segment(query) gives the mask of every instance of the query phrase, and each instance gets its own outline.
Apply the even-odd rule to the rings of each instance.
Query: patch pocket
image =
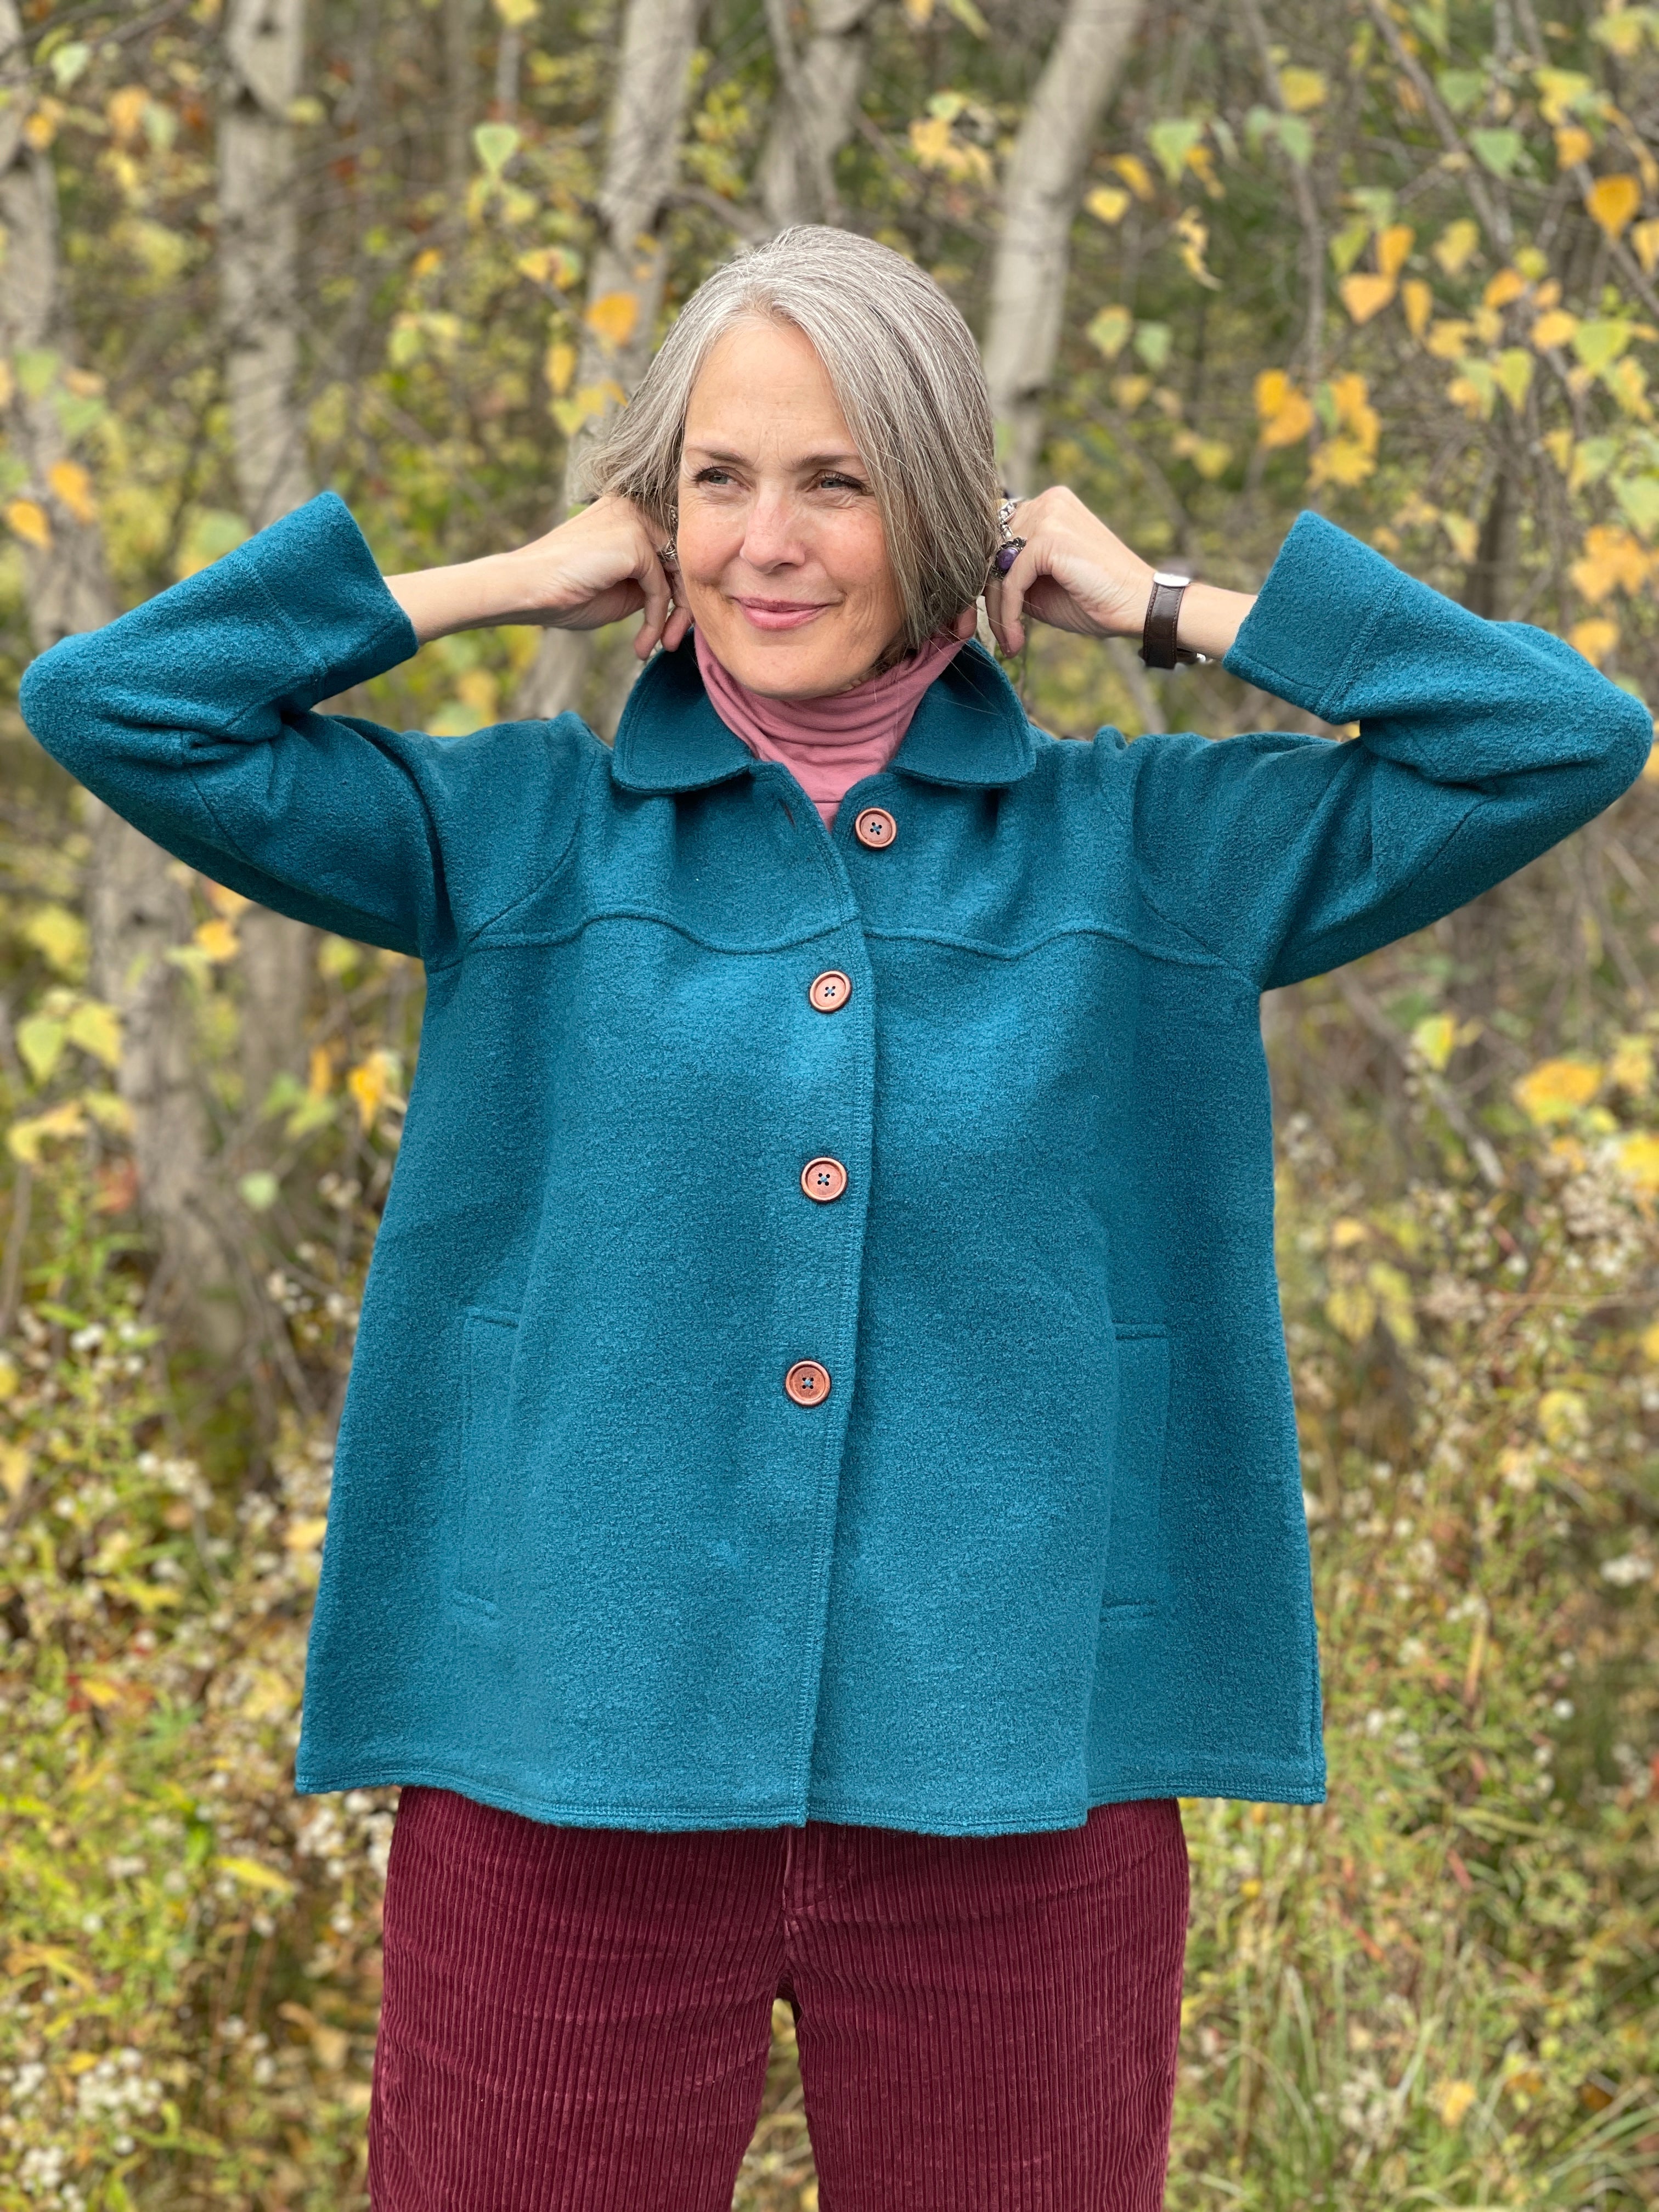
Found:
[[[1103,1611],[1152,1610],[1165,1595],[1167,1560],[1164,1513],[1164,1484],[1170,1379],[1170,1351],[1167,1328],[1157,1324],[1120,1324],[1115,1329],[1119,1370],[1118,1419],[1112,1472],[1110,1521]]]
[[[507,1492],[512,1370],[518,1337],[517,1316],[478,1308],[466,1312],[463,1327],[461,1459],[459,1516],[452,1582],[456,1599],[492,1619],[496,1616],[503,1510]]]

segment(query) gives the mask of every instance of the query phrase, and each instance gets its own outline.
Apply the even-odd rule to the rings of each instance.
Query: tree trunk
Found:
[[[1069,255],[1069,236],[1094,132],[1144,13],[1145,0],[1072,0],[1015,143],[1004,195],[1004,221],[993,272],[991,314],[984,349],[1006,484],[1020,495],[1033,491],[1042,430],[1042,408],[1060,343]]]
[[[815,0],[805,47],[797,55],[790,33],[787,0],[768,0],[768,16],[779,75],[779,90],[759,167],[759,194],[768,224],[774,232],[799,223],[839,222],[842,216],[834,183],[834,159],[852,132],[868,56],[868,27],[875,0]]]
[[[88,900],[94,990],[118,1011],[124,1032],[117,1086],[130,1111],[142,1209],[159,1249],[158,1290],[170,1285],[212,1349],[228,1352],[241,1338],[229,1250],[216,1211],[206,1112],[192,1073],[191,1013],[182,978],[164,955],[191,935],[191,914],[185,878],[167,854],[99,801],[89,801],[93,848]],[[71,462],[51,388],[33,398],[15,392],[7,411],[8,442],[27,473],[27,495],[46,511],[52,529],[48,545],[24,547],[26,604],[34,645],[44,651],[66,635],[104,625],[117,611],[97,523],[77,517],[64,471]],[[0,216],[7,246],[0,268],[0,349],[68,356],[71,335],[59,276],[56,183],[48,155],[28,146],[21,132],[27,104],[16,95],[0,118]],[[14,0],[0,0],[0,62],[21,60],[22,31]]]
[[[592,394],[592,412],[568,443],[563,500],[555,520],[562,521],[579,497],[581,464],[611,416],[635,388],[648,362],[667,268],[661,228],[676,182],[702,0],[629,0],[587,289],[588,312],[582,335],[574,389]],[[551,716],[576,705],[591,659],[593,633],[548,630],[520,689],[513,711],[524,716]]]
[[[231,0],[225,27],[227,77],[218,137],[221,299],[233,454],[241,504],[256,531],[303,503],[313,493],[304,425],[295,398],[300,306],[296,150],[289,111],[302,83],[306,0]],[[301,1057],[316,933],[264,908],[253,907],[241,917],[242,1060],[246,1105],[257,1112],[276,1073],[297,1066]]]

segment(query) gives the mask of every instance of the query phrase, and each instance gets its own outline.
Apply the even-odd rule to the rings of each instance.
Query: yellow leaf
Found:
[[[1640,207],[1641,187],[1636,176],[1621,172],[1596,180],[1586,195],[1585,206],[1591,217],[1610,240],[1618,240]]]
[[[493,0],[495,9],[501,21],[510,29],[520,30],[534,21],[538,12],[538,0]]]
[[[1189,274],[1209,289],[1220,289],[1220,283],[1206,267],[1204,258],[1207,245],[1208,233],[1206,225],[1195,210],[1190,208],[1184,210],[1173,227],[1174,234],[1180,242],[1180,258]]]
[[[904,12],[908,21],[916,27],[925,27],[930,21],[933,12],[933,0],[903,0]]]
[[[1424,341],[1426,349],[1433,358],[1449,362],[1458,360],[1467,351],[1472,327],[1466,319],[1448,319],[1437,321],[1430,327]]]
[[[96,520],[98,511],[88,471],[81,464],[70,459],[63,459],[52,465],[47,473],[48,486],[76,522],[88,526]]]
[[[1368,452],[1375,452],[1380,432],[1379,417],[1369,403],[1367,379],[1357,373],[1349,373],[1331,378],[1328,388],[1338,420]]]
[[[619,349],[634,334],[639,320],[640,303],[636,295],[617,289],[602,295],[589,305],[585,319],[588,327],[609,347]]]
[[[1333,1220],[1329,1234],[1329,1244],[1334,1250],[1346,1250],[1366,1241],[1370,1233],[1368,1224],[1358,1218],[1343,1216]]]
[[[1450,2129],[1459,2126],[1476,2100],[1477,2093],[1474,2085],[1467,2080],[1453,2080],[1442,2084],[1436,2094],[1436,2101],[1442,2123]]]
[[[284,1547],[290,1551],[301,1552],[319,1549],[323,1542],[326,1527],[326,1516],[318,1516],[295,1519],[290,1523],[283,1538]]]
[[[1556,130],[1554,140],[1558,165],[1562,169],[1571,169],[1588,161],[1593,149],[1593,142],[1589,133],[1578,125],[1565,125]]]
[[[1279,81],[1280,94],[1286,109],[1293,114],[1305,113],[1322,105],[1328,97],[1328,82],[1322,73],[1311,68],[1291,66],[1281,70]]]
[[[1617,622],[1603,617],[1591,617],[1572,625],[1567,632],[1567,641],[1593,665],[1600,667],[1619,642],[1620,629]]]
[[[136,137],[142,125],[143,117],[151,102],[151,94],[144,85],[134,84],[121,88],[108,97],[105,112],[117,143],[125,143]]]
[[[84,1000],[70,1014],[64,1025],[69,1040],[112,1069],[119,1064],[122,1036],[120,1017],[115,1008],[100,1000]]]
[[[1644,273],[1651,276],[1659,263],[1659,219],[1648,219],[1636,225],[1631,232],[1630,241]]]
[[[46,904],[34,909],[24,922],[21,934],[58,974],[75,979],[84,972],[90,946],[87,926],[72,910],[58,904]]]
[[[1427,327],[1432,313],[1433,298],[1431,285],[1420,279],[1409,277],[1401,285],[1401,299],[1407,326],[1413,338],[1421,340]]]
[[[15,1158],[32,1167],[40,1164],[42,1146],[47,1141],[79,1135],[85,1130],[86,1116],[81,1100],[71,1099],[40,1115],[13,1122],[7,1133],[8,1146]]]
[[[1395,276],[1405,264],[1415,238],[1414,229],[1410,225],[1397,223],[1386,228],[1378,234],[1376,250],[1378,270],[1385,276]]]
[[[1120,305],[1111,305],[1099,310],[1086,326],[1085,335],[1108,361],[1115,360],[1133,331],[1133,318],[1128,310]]]
[[[118,1136],[131,1137],[135,1125],[133,1110],[125,1100],[112,1091],[90,1090],[82,1094],[82,1102],[95,1123],[107,1133]]]
[[[1659,1134],[1644,1130],[1625,1137],[1618,1148],[1617,1163],[1620,1175],[1639,1193],[1649,1197],[1659,1193]]]
[[[1601,1063],[1574,1057],[1553,1059],[1538,1064],[1512,1085],[1511,1097],[1534,1125],[1540,1127],[1571,1118],[1594,1098],[1602,1082],[1603,1072]]]
[[[1641,1349],[1644,1355],[1651,1364],[1659,1364],[1659,1321],[1655,1321],[1643,1333],[1639,1340]]]
[[[1255,389],[1255,407],[1262,426],[1260,444],[1270,450],[1299,443],[1311,433],[1316,419],[1313,407],[1305,395],[1294,386],[1284,371],[1272,368],[1257,375]]]
[[[1522,295],[1527,288],[1525,279],[1516,268],[1506,267],[1493,276],[1485,288],[1482,295],[1482,305],[1491,310],[1501,309]]]
[[[1136,198],[1145,202],[1154,198],[1154,186],[1149,172],[1139,157],[1130,152],[1113,157],[1109,166],[1127,184]]]
[[[21,1377],[16,1364],[9,1355],[0,1353],[0,1403],[4,1403],[15,1395],[21,1386]]]
[[[49,100],[45,101],[29,115],[23,126],[23,137],[33,150],[44,152],[50,148],[55,137],[59,118],[64,112],[59,103]]]
[[[1607,1066],[1609,1083],[1634,1097],[1646,1097],[1653,1086],[1655,1044],[1652,1037],[1630,1033],[1620,1036]]]
[[[1478,547],[1480,526],[1472,517],[1453,513],[1444,513],[1440,517],[1441,526],[1457,557],[1466,562],[1473,561]]]
[[[14,1504],[21,1497],[28,1485],[32,1466],[30,1455],[23,1446],[17,1444],[0,1445],[0,1486]]]
[[[1099,186],[1090,191],[1084,200],[1085,209],[1104,224],[1114,225],[1121,220],[1131,204],[1129,193],[1116,187]]]
[[[1631,532],[1617,526],[1596,525],[1586,531],[1582,557],[1572,564],[1570,572],[1575,587],[1594,607],[1620,588],[1632,596],[1646,583],[1650,564],[1650,556]]]
[[[1447,276],[1454,277],[1460,274],[1479,246],[1480,235],[1479,226],[1473,219],[1461,218],[1449,223],[1431,250],[1436,261]]]
[[[3,510],[6,522],[15,535],[41,550],[49,550],[52,544],[52,529],[46,510],[35,501],[20,498],[9,502]]]
[[[239,1855],[218,1855],[214,1863],[217,1869],[243,1885],[286,1899],[293,1894],[296,1886],[292,1881],[254,1859]]]
[[[556,398],[561,398],[568,391],[576,365],[577,355],[574,346],[565,341],[554,341],[547,349],[544,366],[549,388]]]
[[[1417,1024],[1412,1033],[1411,1043],[1431,1069],[1439,1073],[1446,1067],[1457,1040],[1457,1024],[1454,1017],[1442,1013],[1428,1017]]]
[[[240,950],[240,941],[230,922],[222,917],[216,916],[198,926],[192,934],[192,942],[209,962],[217,964],[232,960]]]
[[[1558,308],[1538,316],[1530,331],[1530,343],[1540,350],[1553,349],[1569,343],[1578,327],[1578,319],[1568,311]]]
[[[228,887],[204,877],[199,879],[204,894],[216,913],[228,921],[233,921],[253,903],[252,900]]]
[[[334,1057],[331,1048],[325,1045],[316,1045],[310,1049],[308,1070],[308,1093],[313,1099],[325,1097],[332,1088]]]
[[[1338,288],[1339,295],[1346,309],[1357,325],[1364,325],[1389,303],[1395,295],[1395,283],[1394,276],[1357,272],[1343,278]]]
[[[390,1096],[397,1064],[393,1056],[384,1049],[376,1049],[349,1072],[346,1087],[356,1104],[362,1128],[366,1131],[372,1127],[380,1109]]]
[[[1343,1337],[1356,1345],[1363,1342],[1370,1334],[1376,1319],[1376,1304],[1370,1290],[1360,1284],[1344,1284],[1333,1288],[1325,1304],[1326,1316]]]

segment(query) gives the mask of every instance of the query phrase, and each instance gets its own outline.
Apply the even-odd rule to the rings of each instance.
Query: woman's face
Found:
[[[903,616],[870,481],[823,367],[809,340],[794,326],[757,319],[735,325],[713,348],[690,398],[679,485],[677,538],[681,590],[698,630],[727,672],[756,692],[779,698],[823,696],[864,679],[899,633]]]

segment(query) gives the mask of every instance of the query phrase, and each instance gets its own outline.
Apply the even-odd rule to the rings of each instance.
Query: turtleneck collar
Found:
[[[830,826],[841,799],[855,783],[886,767],[902,743],[922,696],[962,650],[962,641],[936,635],[890,670],[835,695],[805,700],[781,700],[757,694],[741,684],[719,662],[700,632],[694,634],[695,650],[708,696],[722,722],[759,758],[782,763],[795,777]]]

